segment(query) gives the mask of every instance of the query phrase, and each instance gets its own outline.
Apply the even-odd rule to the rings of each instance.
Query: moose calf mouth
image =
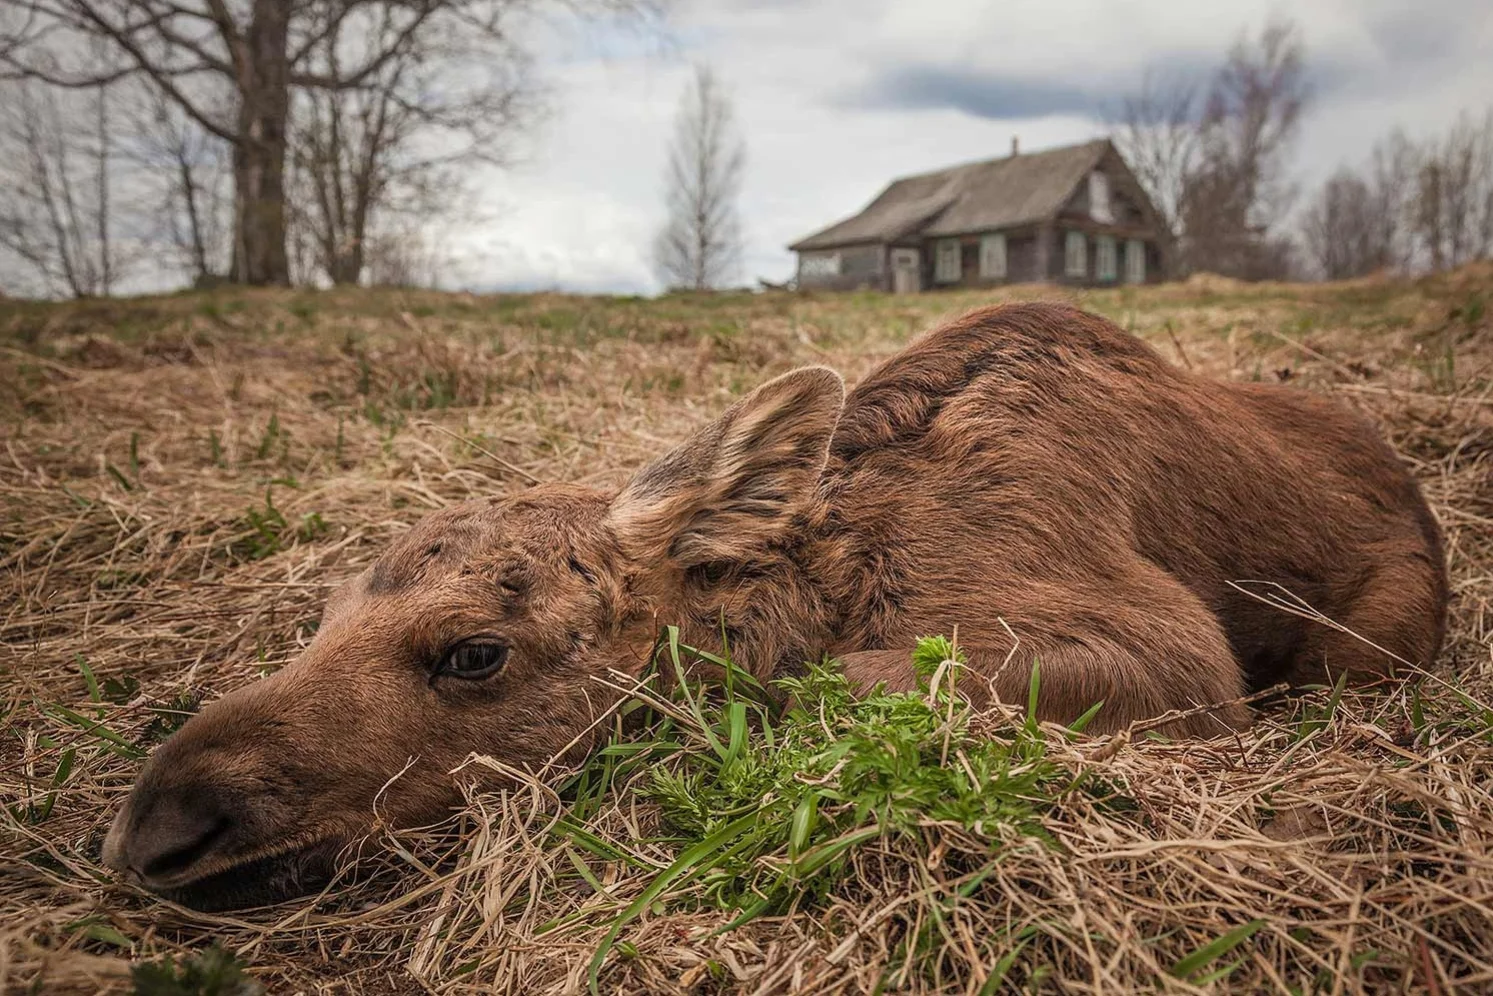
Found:
[[[269,905],[303,896],[316,891],[331,881],[336,870],[335,851],[325,845],[316,845],[301,851],[256,858],[184,883],[157,886],[142,877],[141,883],[161,898],[201,912],[216,912]]]

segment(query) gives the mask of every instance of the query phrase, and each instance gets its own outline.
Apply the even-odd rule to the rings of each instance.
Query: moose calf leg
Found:
[[[1084,645],[1018,653],[1006,661],[1007,653],[961,647],[968,656],[970,672],[958,678],[958,688],[978,706],[988,704],[992,693],[1004,704],[1026,705],[1033,663],[1040,663],[1038,719],[1067,724],[1076,720],[1095,704],[1104,703],[1086,729],[1091,733],[1115,732],[1133,723],[1176,710],[1188,710],[1217,703],[1232,703],[1167,724],[1159,731],[1178,737],[1212,737],[1249,726],[1253,716],[1248,707],[1230,701],[1244,695],[1236,676],[1211,661],[1174,657],[1163,663],[1167,673],[1188,672],[1185,684],[1166,687],[1166,682],[1144,674],[1144,669],[1157,667],[1157,660],[1143,660],[1115,646]],[[917,684],[909,650],[846,653],[840,659],[852,687],[861,694],[882,683],[890,691],[914,691]],[[1229,658],[1227,668],[1237,670]]]
[[[1352,602],[1332,619],[1339,627],[1315,624],[1288,678],[1294,684],[1332,684],[1345,672],[1351,682],[1362,684],[1404,673],[1405,667],[1429,667],[1443,636],[1447,590],[1444,573],[1421,556],[1403,555],[1383,563],[1361,583]]]
[[[1038,719],[1070,723],[1100,702],[1103,706],[1087,728],[1092,732],[1112,732],[1171,711],[1219,706],[1169,723],[1162,731],[1175,736],[1215,736],[1250,725],[1252,711],[1234,700],[1244,696],[1244,678],[1218,621],[1195,595],[1159,568],[1147,564],[1137,569],[1136,585],[1114,585],[1100,592],[1041,587],[1042,600],[1028,612],[1014,613],[1009,623],[1018,640],[1014,647],[984,626],[973,643],[963,646],[971,673],[959,685],[977,701],[991,694],[1001,702],[1019,705],[1027,703],[1033,663],[1040,663]],[[904,650],[854,653],[841,656],[848,678],[861,690],[884,680],[892,691],[916,688],[909,647]]]

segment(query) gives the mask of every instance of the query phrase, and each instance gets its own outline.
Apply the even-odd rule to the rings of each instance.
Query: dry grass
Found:
[[[272,993],[564,992],[577,990],[609,921],[673,856],[647,839],[657,816],[623,790],[587,824],[620,858],[582,856],[550,831],[560,806],[546,787],[474,800],[459,835],[370,843],[385,873],[310,902],[225,919],[177,910],[112,882],[97,863],[102,834],[147,747],[197,695],[215,696],[289,660],[308,639],[324,593],[430,508],[547,478],[611,484],[751,384],[803,362],[830,362],[854,379],[921,327],[993,296],[734,296],[653,301],[418,294],[297,292],[199,295],[76,305],[0,304],[0,664],[4,677],[0,802],[0,990],[54,993],[129,992],[129,963],[223,942]],[[1311,288],[1210,284],[1079,294],[1078,301],[1137,331],[1175,361],[1219,377],[1289,379],[1369,412],[1417,472],[1447,532],[1456,597],[1448,649],[1432,674],[1382,696],[1314,697],[1270,712],[1247,736],[1207,744],[1051,738],[1051,758],[1113,789],[1055,798],[1043,819],[1054,845],[1011,839],[992,863],[991,839],[942,825],[856,851],[857,874],[821,904],[717,934],[730,915],[678,901],[631,923],[601,976],[602,992],[739,993],[982,992],[1005,986],[1053,991],[1493,991],[1493,307],[1493,268],[1415,283],[1371,282]],[[1211,960],[1207,944],[1257,920],[1251,936]],[[1019,287],[1004,297],[1059,294]]]

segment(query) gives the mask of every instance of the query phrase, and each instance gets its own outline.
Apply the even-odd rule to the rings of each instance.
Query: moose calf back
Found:
[[[982,310],[926,334],[852,390],[832,444],[825,489],[833,508],[828,529],[847,567],[838,578],[849,592],[844,647],[899,646],[935,621],[958,621],[967,644],[991,644],[986,662],[1009,660],[1013,634],[1033,651],[1074,644],[1141,646],[1164,654],[1178,638],[1139,639],[1160,615],[1220,628],[1240,689],[1319,680],[1341,671],[1377,677],[1395,663],[1428,664],[1440,645],[1448,590],[1438,529],[1413,479],[1370,424],[1332,401],[1296,388],[1214,382],[1172,367],[1142,342],[1099,317],[1056,304],[1026,304]],[[1290,598],[1358,634],[1353,637],[1260,600]],[[1074,695],[1121,692],[1115,679],[1094,675]],[[1125,655],[1117,667],[1162,666]],[[1058,715],[1091,705],[1077,701],[1054,707]]]

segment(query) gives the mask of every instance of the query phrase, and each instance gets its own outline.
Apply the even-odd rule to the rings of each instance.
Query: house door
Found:
[[[891,258],[893,282],[893,292],[899,294],[918,293],[921,289],[919,249],[913,248],[898,248],[891,251]]]

